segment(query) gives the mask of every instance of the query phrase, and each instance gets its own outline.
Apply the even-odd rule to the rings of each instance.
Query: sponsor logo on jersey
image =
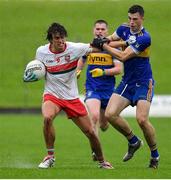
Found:
[[[113,60],[112,56],[108,54],[96,53],[90,53],[92,54],[88,55],[87,59],[88,61],[86,62],[90,65],[113,65]]]
[[[46,60],[47,63],[53,63],[53,60]]]

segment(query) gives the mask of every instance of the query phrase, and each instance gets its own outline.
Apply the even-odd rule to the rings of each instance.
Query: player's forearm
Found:
[[[104,69],[104,74],[108,76],[112,76],[121,74],[122,72],[122,67],[113,67],[115,68],[108,69]]]
[[[82,70],[83,69],[85,64],[82,59],[79,59],[77,66],[77,70]]]
[[[114,33],[110,35],[106,38],[109,39],[110,41],[114,41],[118,40],[118,39],[115,34],[116,33]]]
[[[109,44],[109,46],[116,48],[126,46],[126,45],[125,41],[111,41]]]
[[[123,62],[126,60],[125,53],[124,52],[117,49],[111,47],[105,43],[103,46],[103,49],[106,50],[117,59]]]

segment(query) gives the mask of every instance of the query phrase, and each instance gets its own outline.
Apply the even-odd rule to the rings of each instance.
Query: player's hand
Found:
[[[23,80],[25,82],[33,82],[38,80],[36,77],[36,76],[33,72],[28,69],[28,71],[27,69],[24,73]]]
[[[96,37],[98,38],[94,38],[91,44],[91,46],[99,49],[103,50],[103,45],[104,43],[108,43],[111,41],[109,39],[100,37]]]
[[[92,77],[99,77],[104,75],[104,70],[103,70],[99,68],[96,68],[90,71],[90,72],[92,75]]]
[[[134,36],[130,36],[129,39],[126,40],[126,45],[128,46],[135,43],[136,41],[136,37]]]
[[[79,79],[81,74],[81,71],[83,70],[77,70],[76,73],[77,79]]]
[[[108,38],[104,37],[103,36],[103,41],[104,43],[108,43],[109,44],[111,42]]]

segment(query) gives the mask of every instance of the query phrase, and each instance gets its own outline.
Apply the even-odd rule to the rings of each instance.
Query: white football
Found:
[[[43,78],[44,76],[45,78],[46,70],[45,66],[41,61],[37,60],[33,60],[29,62],[26,67],[26,71],[29,71],[33,72],[36,76],[36,77],[38,80]]]

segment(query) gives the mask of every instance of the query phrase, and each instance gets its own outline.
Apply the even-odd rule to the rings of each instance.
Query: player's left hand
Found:
[[[28,71],[27,69],[24,73],[23,80],[25,82],[33,82],[38,80],[36,77],[36,76],[33,72],[28,69]]]
[[[104,70],[103,70],[99,68],[96,68],[90,71],[90,72],[92,75],[92,77],[99,77],[104,75]]]

